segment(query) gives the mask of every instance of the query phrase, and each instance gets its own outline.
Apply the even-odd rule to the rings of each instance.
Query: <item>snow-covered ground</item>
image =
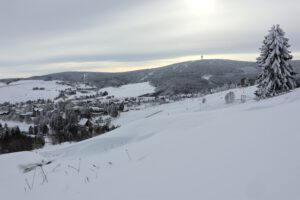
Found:
[[[102,92],[107,91],[109,95],[112,95],[118,98],[119,97],[137,97],[145,94],[152,93],[155,91],[155,87],[154,87],[148,82],[144,82],[142,83],[130,84],[124,85],[120,87],[111,87],[103,88],[100,90],[98,91]]]
[[[164,199],[180,200],[184,199],[227,200],[277,200],[288,199],[295,200],[300,199],[299,187],[300,183],[300,146],[299,121],[298,117],[300,110],[300,90],[298,89],[290,93],[273,98],[256,102],[253,98],[254,87],[240,89],[234,89],[237,99],[235,104],[225,106],[224,99],[226,92],[209,95],[205,104],[202,104],[202,98],[190,99],[179,102],[152,107],[137,111],[122,113],[121,117],[114,122],[123,126],[107,134],[78,143],[47,147],[42,150],[9,154],[0,156],[0,193],[2,199],[21,199],[25,200],[46,199],[60,199],[69,200],[94,199],[119,200]],[[24,174],[19,167],[41,162],[42,160],[53,162],[43,167],[43,172],[40,168]],[[246,95],[248,100],[245,104],[238,100],[241,94]]]
[[[0,120],[0,122],[2,125],[3,127],[5,123],[6,125],[7,123],[8,127],[16,127],[18,126],[21,131],[25,131],[28,132],[28,130],[30,126],[30,125],[33,126],[33,124],[29,124],[20,122],[12,121],[8,121]]]
[[[1,82],[0,83],[0,87],[2,87],[6,85],[5,83]]]
[[[57,81],[28,80],[19,81],[13,82],[8,85],[0,82],[0,103],[9,102],[13,103],[31,100],[44,99],[50,99],[52,100],[59,95],[59,90],[64,90],[71,87],[66,85],[57,84]],[[141,83],[124,85],[118,88],[110,87],[104,88],[99,91],[107,91],[111,95],[118,97],[136,97],[144,94],[153,93],[156,89],[148,82]],[[98,92],[94,91],[91,91],[87,93],[81,93],[78,91],[76,95],[69,96],[69,99],[73,99],[77,97],[94,95]],[[83,84],[79,84],[73,87],[76,88],[85,88],[89,89],[92,86],[87,86]],[[34,87],[45,88],[45,90],[33,90]]]
[[[0,86],[0,103],[6,102],[10,102],[12,103],[31,100],[44,99],[53,99],[58,96],[59,92],[59,90],[63,90],[69,87],[70,86],[66,86],[58,84],[57,85],[57,81],[53,81],[31,80],[21,80],[23,81],[19,81],[8,84],[10,85],[2,84]],[[45,88],[45,90],[33,90],[34,87]]]

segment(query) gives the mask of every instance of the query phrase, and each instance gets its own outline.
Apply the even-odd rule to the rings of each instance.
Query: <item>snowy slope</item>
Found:
[[[57,84],[56,81],[51,81],[29,80],[23,80],[21,81],[14,82],[8,85],[4,84],[5,85],[0,85],[0,103],[6,102],[7,101],[12,103],[30,100],[45,99],[53,99],[58,96],[59,92],[59,90],[63,90],[69,86],[65,86]],[[45,90],[33,90],[34,87],[45,88]]]
[[[12,121],[8,121],[0,120],[0,122],[4,127],[4,124],[7,124],[9,128],[10,127],[16,127],[18,126],[21,131],[28,131],[29,127],[32,126],[33,126],[33,124],[29,124],[20,122]]]
[[[300,110],[300,89],[288,94],[257,102],[252,100],[254,87],[243,89],[235,89],[238,98],[241,94],[247,95],[248,101],[242,104],[237,101],[232,105],[224,105],[225,92],[207,96],[207,101],[204,106],[201,102],[202,98],[168,104],[129,113],[124,113],[115,123],[119,123],[123,126],[108,134],[75,144],[56,146],[33,152],[24,152],[5,155],[0,156],[0,194],[5,199],[68,199],[72,200],[87,199],[106,199],[110,200],[125,199],[135,200],[148,199],[176,199],[242,200],[258,199],[265,200],[300,199],[299,187],[300,183],[300,159],[299,155],[300,147],[300,141],[298,117]],[[43,168],[47,176],[47,180],[44,179],[41,170],[32,171],[24,174],[19,170],[18,166],[42,161],[54,161]]]
[[[117,97],[137,97],[145,94],[152,93],[155,91],[155,87],[154,87],[148,82],[144,82],[142,83],[130,84],[124,85],[120,87],[111,87],[103,88],[99,91],[102,92],[107,91],[109,95],[111,95]]]
[[[139,111],[134,111],[123,113],[121,113],[121,117],[117,118],[112,122],[116,125],[120,125],[122,126],[134,121],[137,120],[154,116],[169,115],[179,114],[186,113],[191,113],[204,111],[208,111],[220,109],[233,106],[231,105],[225,105],[224,97],[228,91],[216,93],[204,97],[207,103],[203,104],[202,101],[203,98],[198,98],[186,99],[182,101],[169,104],[165,104],[160,106],[147,106],[145,110]],[[248,101],[254,99],[254,93],[257,87],[251,87],[247,88],[229,90],[235,92],[236,100],[235,104],[239,104],[240,102],[241,95],[245,95]]]

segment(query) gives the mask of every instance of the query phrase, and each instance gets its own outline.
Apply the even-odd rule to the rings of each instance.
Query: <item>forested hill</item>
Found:
[[[119,73],[84,72],[65,72],[40,76],[36,76],[27,79],[44,80],[61,80],[73,82],[79,81],[83,79],[83,75],[86,73],[87,81],[99,87],[118,86],[130,83],[135,83],[149,81],[157,88],[157,91],[161,91],[165,93],[169,93],[196,92],[203,91],[231,82],[238,83],[241,79],[245,77],[253,79],[257,76],[260,70],[255,62],[250,62],[227,60],[202,60],[198,61],[191,61],[174,64],[167,66],[158,68],[135,71]],[[300,61],[292,61],[292,64],[296,72],[300,74]]]

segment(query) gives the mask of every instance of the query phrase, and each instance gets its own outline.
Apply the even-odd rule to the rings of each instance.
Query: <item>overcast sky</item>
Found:
[[[195,59],[199,59],[202,54],[206,58],[221,58],[243,60],[255,60],[259,53],[259,48],[264,36],[273,24],[280,24],[290,39],[291,49],[296,59],[300,59],[300,27],[298,23],[300,8],[300,0],[144,0],[7,0],[0,0],[0,77],[23,77],[40,74],[65,71],[122,71],[161,66],[180,61]]]

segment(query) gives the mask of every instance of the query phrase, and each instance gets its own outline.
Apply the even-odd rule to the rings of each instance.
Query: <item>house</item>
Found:
[[[35,107],[33,110],[33,116],[44,116],[45,112],[44,114],[44,109],[42,108]]]
[[[2,116],[10,114],[9,113],[9,111],[0,111],[0,117],[2,114]]]
[[[96,113],[103,113],[104,112],[104,108],[98,107],[90,107],[91,112]]]
[[[82,107],[80,106],[74,106],[73,105],[72,110],[76,112],[80,112],[82,109]]]
[[[93,124],[90,120],[86,118],[82,118],[79,122],[78,125],[82,128],[87,127],[91,127]]]
[[[69,88],[65,90],[65,94],[71,96],[72,95],[76,95],[76,90]]]
[[[21,113],[20,116],[28,117],[32,117],[33,116],[33,112],[23,112],[25,113]]]

